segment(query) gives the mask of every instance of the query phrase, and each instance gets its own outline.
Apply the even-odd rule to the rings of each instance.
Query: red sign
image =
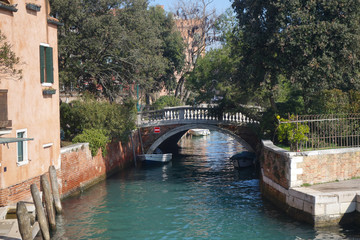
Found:
[[[154,133],[160,133],[160,127],[154,127]]]

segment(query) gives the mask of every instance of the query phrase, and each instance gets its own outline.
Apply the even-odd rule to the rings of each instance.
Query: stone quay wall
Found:
[[[104,179],[113,173],[130,166],[134,166],[134,159],[132,141],[130,140],[126,143],[116,142],[108,144],[106,157],[102,157],[101,148],[96,155],[92,158],[88,143],[81,143],[68,146],[61,149],[61,165],[59,169],[57,169],[57,173],[59,184],[59,190],[62,197],[63,198],[83,190],[84,189],[91,186]],[[134,138],[133,142],[136,156],[141,153],[141,148],[137,134],[133,134]]]
[[[289,152],[281,148],[277,147],[270,141],[263,141],[263,149],[260,157],[261,167],[261,190],[265,198],[266,198],[295,218],[312,224],[316,226],[321,226],[337,224],[345,219],[344,215],[360,213],[360,193],[353,191],[320,192],[303,186],[329,182],[335,182],[341,180],[347,180],[360,177],[360,148],[355,148],[324,150],[304,152]]]
[[[315,184],[343,180],[360,177],[360,148],[333,149],[329,150],[323,150],[303,152],[290,152],[276,146],[270,141],[263,141],[263,148],[261,160],[261,165],[263,170],[263,174],[274,182],[287,189],[300,186],[304,184]]]

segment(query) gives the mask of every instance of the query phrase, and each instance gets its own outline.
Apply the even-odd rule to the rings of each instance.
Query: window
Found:
[[[28,163],[27,148],[27,141],[18,141],[17,144],[17,164],[19,165],[23,165]],[[26,138],[27,136],[27,130],[25,129],[21,129],[23,130],[17,130],[16,132],[17,138]]]
[[[53,70],[53,49],[47,45],[43,44],[44,45],[40,45],[40,78],[42,85],[48,86],[52,85],[54,81]]]

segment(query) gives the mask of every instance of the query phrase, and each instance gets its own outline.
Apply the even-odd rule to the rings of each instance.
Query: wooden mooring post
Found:
[[[37,217],[40,227],[41,232],[44,240],[50,240],[50,236],[48,224],[44,209],[42,205],[42,201],[40,195],[40,193],[36,185],[37,184],[32,184],[30,188],[36,211]]]
[[[63,213],[62,212],[62,207],[60,198],[59,189],[58,185],[57,178],[56,170],[54,166],[50,166],[49,168],[49,172],[51,184],[54,200],[56,213],[59,214]]]
[[[33,240],[31,223],[30,218],[28,211],[24,202],[21,201],[17,203],[16,212],[18,222],[19,230],[21,237],[24,240]]]
[[[47,214],[48,220],[50,227],[51,230],[55,230],[56,229],[56,225],[55,214],[53,197],[51,191],[50,185],[47,177],[45,173],[44,175],[41,176],[41,184],[43,191],[45,201],[45,205]]]
[[[39,190],[36,184],[31,184],[30,189],[31,193],[35,207],[37,219],[37,222],[35,222],[34,216],[28,213],[28,211],[24,202],[18,202],[16,212],[21,238],[25,240],[33,240],[39,231],[39,226],[44,240],[50,240],[49,224],[52,231],[56,229],[55,211],[60,214],[62,211],[62,209],[59,192],[57,181],[56,170],[54,166],[50,166],[49,171],[50,179],[51,183],[51,187],[48,179],[47,174],[43,174],[40,178],[41,187],[43,191],[44,200],[45,202],[46,214],[44,210],[42,201]]]

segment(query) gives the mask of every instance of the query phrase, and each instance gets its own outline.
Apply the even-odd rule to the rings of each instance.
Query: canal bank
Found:
[[[263,198],[259,186],[259,177],[255,172],[254,168],[235,170],[229,158],[235,153],[244,149],[235,140],[213,131],[210,136],[198,138],[183,138],[180,143],[180,155],[175,157],[171,163],[161,166],[143,166],[122,171],[82,193],[74,197],[63,199],[64,214],[59,220],[60,225],[57,234],[58,239],[157,239],[265,239],[269,240],[288,239],[352,239],[360,234],[356,228],[347,228],[336,226],[329,228],[315,228],[308,224],[302,223],[292,218],[275,208],[273,204]]]
[[[303,152],[289,152],[276,146],[270,141],[263,141],[263,150],[260,158],[261,162],[261,179],[260,183],[263,196],[268,199],[281,209],[296,219],[309,223],[317,227],[351,223],[359,223],[360,201],[360,180],[355,178],[360,177],[360,149],[356,148],[338,149]]]
[[[96,156],[92,156],[89,147],[89,143],[80,143],[61,148],[60,163],[57,167],[57,178],[59,187],[59,191],[63,200],[68,197],[75,195],[82,192],[86,189],[119,172],[134,165],[134,161],[135,155],[139,154],[141,147],[138,140],[138,136],[135,132],[132,137],[137,142],[129,140],[127,143],[113,142],[107,145],[107,150],[108,154],[102,157],[102,152],[100,148]],[[15,214],[16,210],[16,202],[0,208],[0,239],[8,239],[21,240],[18,224]],[[33,214],[35,208],[31,197],[21,198],[26,202],[29,213]],[[20,185],[12,187],[18,189],[17,192],[26,192],[31,190],[26,181]],[[39,225],[36,223],[34,232],[39,232]],[[35,182],[40,187],[40,175]]]
[[[94,185],[115,173],[135,165],[136,156],[141,154],[141,145],[138,135],[135,131],[130,139],[129,136],[129,141],[124,143],[120,142],[112,142],[107,145],[107,153],[104,157],[100,148],[96,156],[92,156],[89,147],[89,143],[80,143],[61,148],[61,165],[57,167],[58,172],[59,186],[61,197],[64,198],[80,192]]]

